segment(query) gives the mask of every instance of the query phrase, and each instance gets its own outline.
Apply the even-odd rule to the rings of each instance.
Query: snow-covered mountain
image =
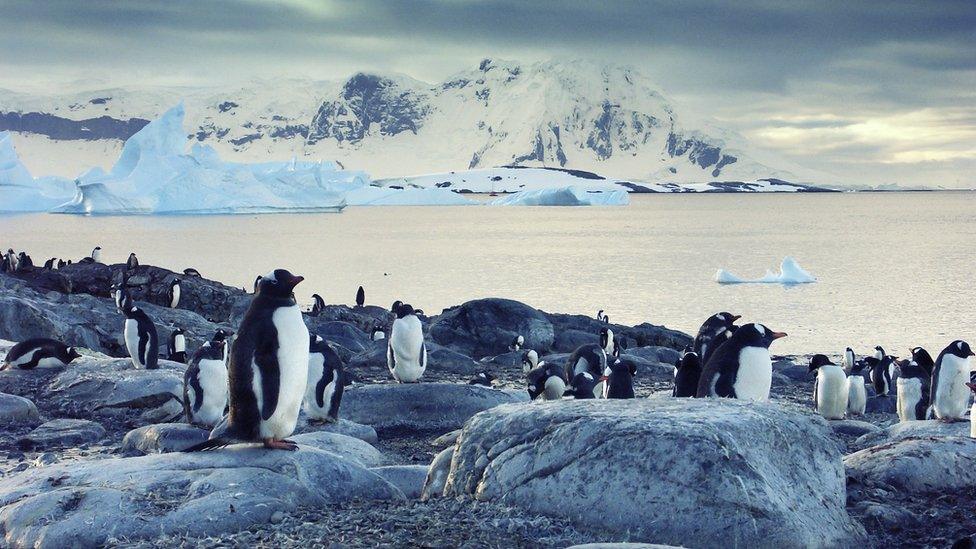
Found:
[[[801,169],[755,151],[739,136],[679,111],[648,78],[631,68],[580,61],[525,64],[487,60],[434,86],[402,75],[357,74],[340,83],[290,80],[258,81],[230,89],[206,88],[150,88],[112,89],[43,96],[0,90],[0,130],[10,130],[20,158],[33,173],[73,176],[92,166],[108,167],[119,155],[123,141],[178,102],[184,101],[190,139],[212,147],[227,160],[255,162],[296,156],[308,160],[332,160],[379,178],[514,165],[585,170],[616,178],[655,183],[705,183],[713,181],[754,181],[765,177],[805,182],[811,178]]]

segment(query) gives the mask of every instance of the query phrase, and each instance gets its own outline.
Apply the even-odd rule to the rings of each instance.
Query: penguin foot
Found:
[[[298,445],[292,441],[284,440],[268,439],[264,439],[264,447],[270,449],[277,449],[290,451],[294,451],[298,449]]]

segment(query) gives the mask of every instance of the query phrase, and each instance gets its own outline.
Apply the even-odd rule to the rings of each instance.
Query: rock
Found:
[[[22,424],[32,424],[39,421],[39,413],[34,403],[26,398],[15,395],[0,393],[0,426],[10,427]]]
[[[640,380],[644,381],[661,382],[673,382],[674,376],[674,366],[671,364],[665,364],[648,360],[644,358],[627,354],[621,354],[620,360],[626,363],[632,363],[636,368],[637,373],[635,377]]]
[[[881,483],[893,486],[904,492],[916,494],[976,489],[976,440],[968,437],[921,437],[903,439],[858,451],[845,457],[844,461],[849,476],[861,483]]]
[[[571,546],[569,549],[666,549],[675,548],[680,546],[663,545],[642,543],[631,543],[624,542],[620,543],[591,543]]]
[[[693,338],[685,333],[646,323],[631,327],[615,324],[610,324],[610,329],[624,341],[627,348],[650,346],[660,346],[680,350],[692,343]],[[586,333],[599,334],[600,330],[605,324],[589,316],[541,312],[554,327],[554,331],[558,334],[568,330],[575,330]]]
[[[552,348],[555,351],[562,353],[571,353],[580,346],[587,344],[599,344],[599,331],[593,332],[587,332],[579,330],[571,329],[563,331],[557,333]]]
[[[305,320],[311,333],[317,334],[330,343],[343,347],[354,354],[363,352],[369,347],[371,342],[368,334],[353,324],[346,322],[324,320],[321,316],[317,317],[306,316]]]
[[[582,526],[630,533],[632,540],[696,546],[720,546],[735,540],[735,545],[776,547],[845,546],[863,541],[864,531],[847,516],[845,478],[839,451],[823,418],[802,410],[773,403],[754,403],[723,399],[677,399],[660,398],[619,401],[562,401],[533,405],[504,405],[478,414],[465,423],[451,466],[445,496],[468,495],[552,516],[569,517]],[[683,516],[695,516],[695,520],[673,520]]]
[[[289,438],[296,443],[332,453],[367,468],[385,465],[387,460],[380,451],[368,443],[360,439],[340,434],[322,431],[299,434]]]
[[[449,373],[467,376],[472,376],[484,369],[483,365],[469,357],[432,342],[428,343],[428,368],[432,371]]]
[[[521,364],[522,356],[524,351],[513,351],[489,357],[485,357],[480,360],[481,364],[486,365],[496,365],[505,368],[513,367],[521,369]]]
[[[436,455],[428,469],[424,482],[421,494],[421,500],[426,501],[432,498],[441,497],[444,493],[445,488],[450,472],[451,466],[455,452],[455,447],[451,446],[443,450]]]
[[[816,376],[810,373],[808,365],[798,364],[794,363],[791,359],[782,358],[773,362],[773,369],[774,373],[778,373],[796,382],[812,382]]]
[[[890,529],[895,526],[900,530],[912,528],[918,524],[918,518],[915,514],[908,510],[897,506],[869,501],[862,501],[854,505],[853,512],[860,517],[863,522],[874,523],[886,529]]]
[[[859,437],[866,434],[881,432],[882,428],[867,422],[858,420],[849,419],[845,420],[832,420],[828,422],[831,428],[837,433],[842,435]]]
[[[430,328],[429,335],[434,342],[476,359],[496,355],[506,350],[516,336],[521,335],[525,338],[525,348],[541,352],[549,349],[554,341],[553,326],[541,312],[520,302],[506,299],[489,298],[470,301],[448,310],[435,319]]]
[[[677,351],[668,347],[656,346],[645,346],[643,347],[636,347],[624,349],[620,352],[623,354],[635,356],[651,361],[668,365],[673,368],[674,364],[680,359],[680,353]]]
[[[84,356],[52,380],[47,389],[50,398],[60,401],[58,405],[63,409],[102,415],[112,415],[115,410],[133,410],[143,413],[163,408],[161,415],[182,414],[182,393],[184,365],[161,360],[159,370],[135,370],[130,359],[92,359]]]
[[[42,424],[18,441],[18,445],[25,450],[39,447],[44,448],[58,446],[72,446],[87,442],[97,441],[104,437],[106,433],[105,429],[99,424],[92,421],[80,419],[56,419]]]
[[[866,402],[865,413],[870,414],[878,413],[891,414],[897,414],[897,398],[893,395],[889,395],[887,396],[872,396],[867,398]]]
[[[124,436],[122,443],[122,450],[130,452],[137,452],[143,454],[178,452],[208,439],[211,431],[191,425],[179,423],[165,423],[144,426],[130,431]]]
[[[469,418],[479,412],[501,404],[515,402],[516,398],[506,392],[481,386],[444,383],[416,383],[412,384],[379,384],[350,386],[343,395],[341,414],[354,422],[370,425],[377,429],[404,428],[423,431],[445,431],[459,428]]]
[[[376,467],[369,469],[373,472],[381,476],[391,484],[395,486],[409,499],[420,499],[428,469],[428,466],[418,465],[394,465],[392,466]]]
[[[315,432],[320,431],[339,434],[357,438],[366,442],[374,446],[378,441],[377,433],[373,427],[350,421],[346,419],[340,419],[334,423],[313,421],[315,422],[309,422],[307,417],[302,413],[299,418],[298,424],[296,427],[296,433]]]
[[[966,437],[970,435],[970,422],[966,421],[948,422],[937,420],[924,420],[918,421],[900,422],[893,424],[884,429],[865,434],[857,439],[855,443],[860,446],[873,446],[888,442],[892,442],[912,437],[939,436],[953,436]]]
[[[275,512],[290,513],[301,507],[320,508],[357,499],[402,499],[400,491],[375,473],[329,453],[304,446],[295,452],[271,451],[251,446],[236,446],[224,450],[191,454],[173,453],[116,459],[82,460],[33,469],[0,480],[0,528],[11,547],[87,547],[111,545],[110,540],[149,540],[168,535],[195,537],[220,536],[270,522]]]
[[[430,443],[435,448],[440,448],[453,447],[461,433],[462,429],[457,429],[439,436]]]

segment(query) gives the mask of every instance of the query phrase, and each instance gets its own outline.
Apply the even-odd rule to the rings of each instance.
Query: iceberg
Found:
[[[13,146],[9,132],[0,132],[0,212],[29,212],[46,211],[70,198],[74,191],[71,181],[64,178],[52,177],[34,178],[20,160]]]
[[[723,269],[718,270],[715,277],[716,282],[723,284],[768,283],[774,283],[791,285],[796,284],[815,283],[817,279],[805,270],[791,257],[788,256],[783,259],[779,273],[775,273],[768,269],[763,277],[756,279],[743,279]]]
[[[622,190],[607,190],[603,191],[587,190],[578,186],[566,186],[568,187],[551,188],[523,191],[511,195],[499,197],[488,204],[494,206],[620,206],[629,204],[629,196],[627,192]]]
[[[420,206],[433,205],[444,206],[475,205],[479,203],[451,190],[438,188],[426,189],[422,188],[412,189],[393,189],[385,187],[367,186],[349,191],[345,195],[346,203],[351,206]]]

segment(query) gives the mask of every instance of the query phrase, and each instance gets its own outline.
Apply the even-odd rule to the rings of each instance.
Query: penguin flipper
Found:
[[[189,453],[214,450],[226,447],[240,441],[226,438],[215,438],[193,445],[181,451],[184,453]]]
[[[392,337],[388,344],[387,359],[389,371],[394,375],[396,365],[396,361],[395,356],[392,345]]]
[[[427,351],[426,344],[422,342],[420,357],[420,366],[421,370],[425,370],[427,366]]]
[[[262,397],[261,416],[264,421],[268,421],[274,413],[277,408],[280,384],[279,373],[277,366],[275,354],[264,352],[260,350],[255,352],[253,360],[254,365],[258,368],[261,374]]]

